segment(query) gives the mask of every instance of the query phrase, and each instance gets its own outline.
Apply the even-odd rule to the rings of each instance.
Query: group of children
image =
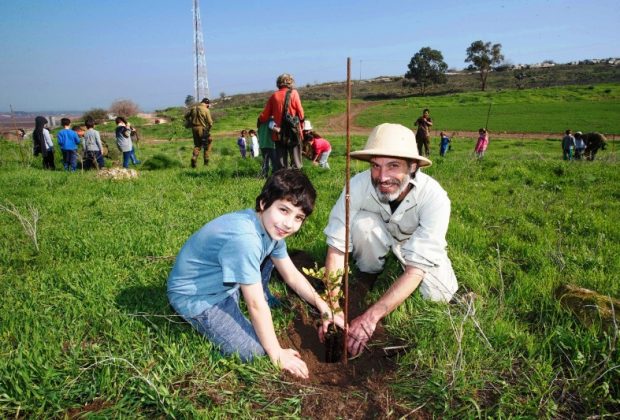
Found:
[[[485,128],[481,128],[477,131],[479,135],[475,146],[474,151],[475,156],[479,159],[483,158],[488,146],[489,142],[488,132]],[[451,147],[451,140],[445,132],[441,131],[440,134],[440,156],[445,157],[447,152]]]
[[[250,149],[251,157],[257,158],[260,155],[258,138],[255,130],[251,129],[249,133],[250,137],[249,142],[246,138],[248,134],[248,131],[244,129],[241,131],[240,136],[237,140],[237,144],[242,158],[246,159],[248,148]]]
[[[310,121],[306,120],[303,126],[303,143],[302,147],[304,156],[312,160],[313,165],[328,169],[330,168],[328,159],[332,149],[329,141],[313,130]],[[248,130],[243,129],[240,134],[237,140],[237,144],[242,158],[246,159],[249,150],[252,157],[259,157],[262,149],[265,155],[267,153],[261,145],[259,149],[259,139],[255,130],[249,130],[250,140],[247,139]],[[273,124],[268,128],[272,131],[275,128]]]
[[[563,159],[570,161],[574,159],[580,160],[583,159],[586,147],[586,143],[581,132],[577,131],[573,137],[572,130],[567,129],[563,138],[562,137],[562,141]]]
[[[84,122],[86,129],[78,125],[71,127],[71,120],[67,118],[61,118],[62,129],[57,134],[57,142],[62,154],[63,167],[67,171],[76,171],[78,163],[78,147],[82,144],[83,152],[82,164],[84,169],[100,169],[105,167],[104,157],[105,153],[104,146],[99,132],[95,128],[95,122],[93,118],[87,117]],[[35,129],[33,133],[33,152],[35,156],[41,153],[43,160],[44,169],[55,170],[54,153],[54,142],[47,126],[48,120],[38,115],[35,119]],[[136,156],[132,136],[137,139],[137,132],[124,117],[117,117],[115,121],[117,125],[115,132],[117,146],[123,154],[123,167],[128,169],[130,161],[135,165],[140,163]]]

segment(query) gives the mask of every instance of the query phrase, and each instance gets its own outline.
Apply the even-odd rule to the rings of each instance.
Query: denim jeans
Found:
[[[77,165],[77,151],[75,150],[62,150],[64,170],[76,171]]]
[[[199,315],[188,320],[192,326],[218,347],[221,353],[225,355],[238,354],[241,360],[245,362],[250,361],[256,357],[266,355],[264,350],[251,323],[241,311],[239,305],[240,291],[236,290],[234,294],[203,312]],[[261,280],[265,298],[271,308],[280,302],[268,291],[268,285],[274,265],[268,256],[261,268]]]
[[[123,154],[123,168],[129,168],[129,164],[131,157],[131,151],[127,151],[129,152],[122,152]]]

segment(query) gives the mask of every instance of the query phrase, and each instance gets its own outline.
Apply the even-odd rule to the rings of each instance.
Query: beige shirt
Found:
[[[446,192],[433,178],[419,171],[411,182],[413,187],[392,215],[389,204],[380,202],[371,181],[370,169],[353,177],[350,182],[350,220],[354,219],[357,212],[362,210],[380,215],[388,231],[395,241],[401,244],[402,255],[408,265],[419,267],[425,271],[430,267],[437,267],[447,259],[446,242],[445,238],[449,222],[451,204]],[[345,251],[345,197],[344,190],[330,214],[328,224],[324,231],[327,244],[343,252]]]

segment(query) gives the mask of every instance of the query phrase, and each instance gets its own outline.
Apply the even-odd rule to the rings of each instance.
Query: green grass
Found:
[[[0,303],[0,417],[60,417],[82,412],[100,417],[300,417],[304,396],[279,393],[286,386],[267,359],[246,365],[223,357],[173,313],[166,300],[165,284],[173,259],[185,240],[204,223],[223,213],[252,206],[262,184],[258,160],[240,160],[234,139],[217,139],[210,166],[190,170],[191,141],[187,140],[139,145],[138,156],[144,162],[158,162],[132,182],[97,179],[95,172],[73,173],[42,171],[40,160],[29,157],[29,149],[0,139],[0,204],[12,203],[26,216],[30,204],[39,210],[38,237],[40,253],[15,217],[0,210],[0,282],[3,291]],[[441,417],[583,417],[616,413],[620,410],[620,357],[615,336],[597,326],[585,327],[554,300],[553,291],[560,283],[572,283],[616,297],[620,297],[620,226],[615,219],[620,212],[620,175],[614,143],[593,162],[562,162],[559,141],[492,140],[484,161],[472,159],[473,140],[455,140],[447,158],[437,157],[438,145],[434,138],[433,166],[425,170],[447,189],[453,205],[447,240],[463,298],[476,295],[472,305],[433,305],[415,294],[385,320],[388,331],[411,344],[401,359],[392,388],[400,404]],[[307,165],[305,169],[319,192],[316,210],[299,233],[287,241],[289,248],[304,249],[320,260],[326,254],[322,230],[344,183],[344,136],[334,136],[330,172]],[[308,105],[317,117],[341,110],[343,103]],[[377,297],[400,271],[392,262],[378,283]],[[273,313],[279,330],[291,314],[280,308]],[[364,171],[367,164],[353,160],[352,172]],[[360,149],[366,140],[355,135],[352,149]],[[432,114],[439,121],[440,105]]]
[[[602,84],[593,87],[573,86],[542,89],[510,90],[495,92],[472,92],[430,97],[420,97],[392,100],[370,108],[359,114],[355,122],[363,126],[371,127],[386,121],[400,123],[410,127],[424,108],[430,108],[434,124],[433,129],[450,131],[455,130],[477,131],[481,127],[485,127],[490,103],[491,107],[488,126],[492,133],[509,132],[563,133],[564,129],[620,134],[620,84]]]

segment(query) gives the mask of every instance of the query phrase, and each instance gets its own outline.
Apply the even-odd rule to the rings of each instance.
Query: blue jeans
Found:
[[[64,169],[67,170],[75,171],[77,167],[77,151],[75,150],[64,150],[63,148],[62,152]]]
[[[129,164],[131,157],[131,151],[127,151],[129,152],[122,152],[123,154],[123,168],[129,168]]]
[[[251,323],[240,310],[239,303],[240,293],[237,289],[234,294],[203,312],[199,315],[187,320],[191,325],[219,348],[220,352],[225,355],[238,354],[242,362],[247,362],[258,356],[264,356],[265,352]],[[268,284],[273,268],[273,263],[268,256],[261,268],[261,280],[265,298],[270,307],[278,305],[279,301],[269,293]]]
[[[132,147],[132,149],[130,153],[130,157],[131,161],[134,165],[141,163],[137,158],[135,152],[135,147]]]

